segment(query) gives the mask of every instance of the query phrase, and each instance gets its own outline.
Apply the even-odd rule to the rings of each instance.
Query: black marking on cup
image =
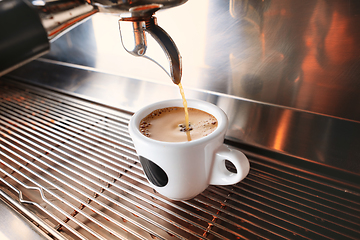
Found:
[[[150,160],[142,156],[140,156],[140,161],[142,165],[144,171],[146,175],[150,182],[159,187],[165,187],[168,182],[168,177],[164,170],[161,168],[156,164]]]
[[[225,163],[225,165],[226,169],[232,173],[237,173],[237,170],[234,164],[228,160],[226,158]]]

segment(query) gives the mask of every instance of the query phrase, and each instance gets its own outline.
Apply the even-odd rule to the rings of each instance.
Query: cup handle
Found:
[[[247,158],[240,150],[232,149],[223,144],[217,151],[215,154],[215,158],[213,163],[212,172],[209,183],[211,185],[228,185],[235,184],[239,182],[245,178],[249,172],[250,168],[249,162]],[[230,161],[234,165],[236,169],[236,173],[229,171],[226,167],[225,162],[226,160]]]

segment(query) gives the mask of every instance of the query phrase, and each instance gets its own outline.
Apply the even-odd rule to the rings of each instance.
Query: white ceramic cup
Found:
[[[173,200],[185,200],[190,199],[201,193],[210,185],[227,185],[236,184],[246,177],[250,168],[249,161],[243,153],[235,149],[231,149],[223,143],[228,124],[228,120],[226,114],[218,107],[210,103],[204,101],[188,99],[188,107],[198,109],[211,114],[218,120],[218,127],[209,135],[198,139],[187,142],[165,142],[152,139],[143,135],[139,129],[140,121],[154,110],[170,107],[184,107],[181,99],[158,102],[145,107],[136,112],[132,117],[129,124],[129,131],[148,181],[157,192]],[[225,165],[225,160],[229,161],[236,167],[236,173],[229,171]]]

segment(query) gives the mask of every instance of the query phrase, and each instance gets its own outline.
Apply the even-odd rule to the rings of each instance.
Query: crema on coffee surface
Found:
[[[198,109],[188,108],[189,116],[189,127],[187,130],[184,118],[184,107],[169,107],[167,108],[157,109],[141,120],[139,127],[140,132],[144,135],[155,140],[167,142],[184,142],[189,141],[187,134],[190,134],[191,140],[192,141],[206,136],[213,132],[218,126],[218,121],[213,115]]]

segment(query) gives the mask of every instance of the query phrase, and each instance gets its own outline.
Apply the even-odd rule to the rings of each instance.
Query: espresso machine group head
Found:
[[[49,42],[53,41],[73,27],[85,19],[98,12],[104,12],[119,15],[119,24],[121,40],[126,51],[133,55],[147,58],[153,61],[161,67],[170,77],[175,84],[179,84],[181,80],[182,69],[181,60],[181,56],[174,42],[168,34],[161,28],[157,24],[155,12],[159,10],[177,6],[186,2],[188,0],[50,0],[33,0],[30,2],[27,0],[2,0],[0,3],[0,23],[10,23],[8,24],[0,24],[0,30],[3,34],[0,37],[0,76],[42,55],[48,51],[50,47]],[[147,40],[148,36],[154,38],[161,48],[166,56],[168,61],[168,66],[163,66],[147,54]],[[124,36],[131,37],[133,42],[123,41]]]

